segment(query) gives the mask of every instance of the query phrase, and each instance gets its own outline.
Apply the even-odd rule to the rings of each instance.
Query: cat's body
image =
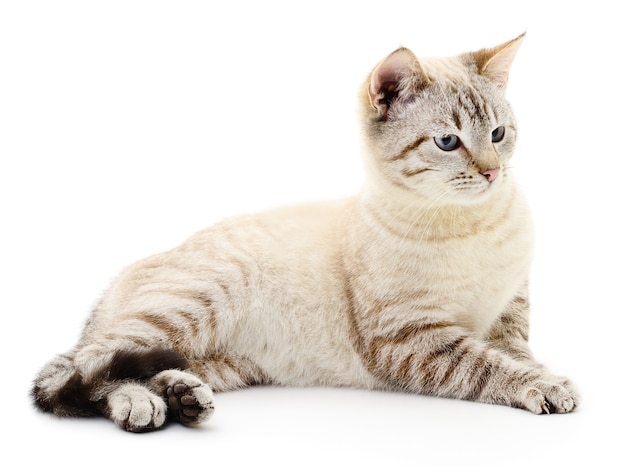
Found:
[[[36,379],[33,395],[40,408],[61,415],[104,413],[125,429],[139,431],[160,427],[168,416],[190,425],[204,420],[213,412],[212,393],[259,383],[302,386],[325,385],[400,390],[523,407],[535,412],[568,412],[575,408],[578,396],[566,379],[554,377],[533,360],[527,345],[527,286],[532,244],[532,227],[526,203],[506,168],[514,146],[516,125],[504,95],[508,70],[521,38],[499,47],[450,59],[418,62],[407,49],[396,50],[373,71],[363,90],[364,129],[369,148],[366,185],[359,196],[342,201],[288,208],[226,220],[197,234],[176,249],[142,260],[123,271],[96,307],[76,348],[50,362]]]

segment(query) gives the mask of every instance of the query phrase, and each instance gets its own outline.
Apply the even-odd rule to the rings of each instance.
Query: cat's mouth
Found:
[[[496,186],[501,182],[499,169],[493,169],[483,173],[465,174],[461,174],[447,181],[456,190],[471,193],[482,193],[491,189]]]
[[[448,181],[448,184],[451,185],[457,196],[462,199],[482,199],[488,197],[492,191],[498,188],[503,180],[503,176],[498,168],[498,172],[494,172],[488,178],[483,174],[470,174],[456,177]]]

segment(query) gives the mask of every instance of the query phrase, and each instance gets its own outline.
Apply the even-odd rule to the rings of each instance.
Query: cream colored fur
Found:
[[[533,360],[527,345],[527,283],[532,251],[532,225],[526,203],[508,168],[515,144],[517,125],[504,96],[509,67],[521,42],[521,37],[498,47],[452,58],[419,61],[408,49],[397,50],[375,68],[362,89],[363,131],[368,150],[366,158],[367,180],[359,196],[343,201],[291,207],[227,220],[198,233],[176,249],[140,261],[123,271],[97,306],[75,350],[49,363],[35,383],[34,397],[41,407],[59,414],[72,413],[60,403],[59,389],[81,381],[97,408],[127,430],[140,431],[163,425],[162,405],[154,416],[145,415],[151,398],[171,396],[175,383],[155,377],[120,386],[106,376],[108,366],[115,366],[121,351],[140,357],[147,348],[168,348],[185,358],[189,371],[209,386],[195,405],[193,425],[212,414],[211,390],[229,390],[257,383],[304,386],[328,385],[401,390],[517,406],[536,412],[568,412],[575,408],[578,398],[568,380],[552,376]],[[436,138],[457,136],[462,146],[448,152],[437,145]],[[504,126],[504,138],[497,137],[496,128]],[[138,411],[127,408],[136,398]]]

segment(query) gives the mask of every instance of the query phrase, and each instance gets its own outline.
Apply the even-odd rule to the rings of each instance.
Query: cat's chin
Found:
[[[492,199],[494,195],[501,189],[499,180],[497,183],[492,183],[484,188],[477,188],[458,190],[451,196],[451,201],[458,205],[462,205],[469,206],[482,204]]]
[[[437,206],[445,204],[456,206],[475,206],[492,200],[494,196],[500,193],[507,188],[507,181],[506,177],[502,176],[491,182],[477,180],[471,183],[464,183],[457,186],[442,183],[442,181],[413,184],[395,183],[395,187],[390,188],[397,190],[402,194],[408,193],[413,196],[414,202],[418,206]],[[399,200],[404,201],[406,197],[399,196]],[[387,189],[387,195],[389,195],[389,189]]]

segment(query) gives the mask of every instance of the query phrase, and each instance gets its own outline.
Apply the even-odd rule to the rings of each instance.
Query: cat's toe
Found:
[[[522,397],[520,406],[536,414],[550,413],[549,405],[544,396],[542,392],[538,388],[533,387],[526,389]]]
[[[574,411],[579,404],[580,399],[578,393],[574,387],[569,381],[565,381],[562,385],[553,385],[546,394],[546,398],[550,403],[553,413],[568,413]]]
[[[184,382],[178,382],[173,385],[169,386],[167,390],[167,398],[170,414],[182,423],[186,425],[196,425],[208,419],[214,413],[213,397],[212,392],[208,386],[204,384],[197,386],[191,386]]]
[[[525,390],[522,399],[522,407],[536,414],[567,413],[572,412],[577,406],[579,402],[579,398],[577,393],[571,386],[567,387],[563,385],[544,382],[536,382],[534,386]]]
[[[131,383],[127,383],[112,392],[107,398],[107,410],[110,417],[116,424],[127,431],[134,432],[141,432],[148,431],[160,428],[165,423],[167,410],[165,403],[162,399],[143,386]]]

